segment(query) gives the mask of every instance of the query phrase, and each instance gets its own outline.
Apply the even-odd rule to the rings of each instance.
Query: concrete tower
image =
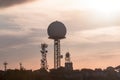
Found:
[[[47,31],[49,36],[49,39],[53,39],[54,41],[54,68],[56,69],[60,67],[61,65],[61,59],[62,57],[60,49],[60,40],[65,38],[66,32],[67,32],[66,28],[64,24],[58,21],[54,21],[56,22],[51,23],[49,26]]]

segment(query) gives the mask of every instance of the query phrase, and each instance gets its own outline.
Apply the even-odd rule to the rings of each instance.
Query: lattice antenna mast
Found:
[[[42,56],[41,63],[41,68],[47,70],[48,69],[47,60],[47,54],[45,53],[49,52],[45,49],[49,46],[48,45],[44,43],[45,44],[41,44],[41,52]]]
[[[8,63],[6,62],[3,63],[4,67],[4,71],[7,71],[7,67]]]

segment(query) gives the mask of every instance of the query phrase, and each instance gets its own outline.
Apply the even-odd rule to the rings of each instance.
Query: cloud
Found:
[[[110,59],[113,56],[114,59],[119,51],[117,51],[115,56],[113,53],[116,53],[114,52],[110,53],[114,50],[119,49],[120,39],[118,36],[119,36],[120,32],[119,33],[120,27],[120,26],[115,24],[112,24],[111,21],[103,20],[103,17],[102,19],[91,16],[92,14],[85,12],[73,11],[67,12],[69,11],[59,12],[50,11],[54,13],[52,14],[48,12],[46,14],[43,10],[43,14],[42,11],[38,13],[33,11],[31,13],[26,11],[27,12],[16,14],[16,12],[8,15],[3,14],[6,16],[1,15],[0,19],[0,29],[2,29],[2,34],[0,34],[0,44],[1,44],[0,48],[2,49],[0,52],[0,53],[5,54],[5,53],[10,55],[8,57],[9,59],[13,59],[14,58],[10,58],[11,54],[17,54],[12,56],[15,56],[14,61],[16,61],[16,57],[19,57],[18,54],[18,53],[22,55],[20,56],[28,56],[24,59],[30,58],[33,53],[38,53],[38,55],[40,54],[38,45],[41,43],[41,39],[53,46],[53,42],[52,40],[48,40],[52,42],[50,44],[47,40],[49,39],[43,39],[48,37],[46,33],[46,30],[49,24],[56,19],[61,21],[66,25],[69,35],[68,33],[65,40],[61,41],[61,45],[63,42],[62,49],[63,47],[62,53],[70,50],[70,53],[73,53],[72,57],[75,59],[77,59],[73,57],[76,56],[80,62],[80,57],[81,57],[81,61],[83,61],[82,59],[84,59],[89,62],[89,60],[87,59],[91,55],[92,55],[93,58],[91,58],[96,61],[97,59],[101,60],[103,56],[105,60],[106,57],[107,59],[107,55]],[[53,47],[49,47],[50,52],[48,53],[52,53]],[[18,28],[22,28],[22,30],[16,28],[16,25]],[[1,61],[5,60],[4,57]],[[97,53],[101,51],[104,51],[100,53]],[[95,56],[93,55],[92,54],[96,54]],[[0,55],[3,56],[7,56],[5,55]],[[22,44],[22,47],[18,47],[21,46]],[[96,58],[94,59],[93,59],[94,57]],[[44,10],[47,11],[49,10]],[[95,23],[92,22],[94,22],[95,20]],[[109,52],[106,51],[111,51]]]
[[[78,31],[89,29],[103,28],[105,27],[116,26],[120,26],[120,21],[118,20],[120,16],[119,15],[119,14],[114,15],[106,17],[106,15],[97,15],[99,14],[93,11],[89,11],[85,10],[81,11],[83,10],[63,10],[56,12],[53,11],[51,13],[50,11],[52,18],[56,19],[56,18],[64,23],[65,23],[66,27],[70,30],[68,31],[73,33],[74,30],[75,32]],[[56,13],[58,14],[55,14]]]
[[[18,23],[16,22],[18,18],[17,17],[17,16],[12,15],[0,14],[0,33],[1,31],[0,38],[0,45],[1,43],[0,48],[1,48],[0,50],[4,50],[6,48],[10,48],[14,47],[19,48],[22,46],[25,46],[29,44],[36,45],[34,44],[39,45],[42,39],[43,40],[47,35],[47,30],[44,28],[39,27],[38,23],[37,22],[36,26],[38,26],[38,27],[34,27],[35,25],[33,25],[30,27],[26,25],[25,26],[21,24],[23,23]],[[25,21],[24,19],[23,21]]]
[[[39,45],[42,39],[46,37],[46,33],[45,35],[46,30],[44,29],[42,29],[38,28],[40,29],[36,28],[30,28],[28,32],[24,31],[25,30],[21,31],[23,30],[17,31],[13,31],[12,29],[12,31],[8,29],[4,30],[0,30],[1,31],[0,38],[0,45],[1,43],[0,47],[1,49],[10,48],[15,48],[13,47],[18,48],[22,48],[20,47],[25,46],[29,44],[34,45],[34,44]]]
[[[21,4],[28,2],[35,1],[33,0],[0,0],[0,8],[4,8],[16,5]]]
[[[3,14],[5,15],[1,14],[0,15],[0,31],[3,30],[7,30],[16,31],[17,30],[18,31],[22,29],[18,24],[16,24],[14,19],[17,17],[8,15]]]
[[[25,36],[19,36],[15,35],[17,36],[7,35],[2,35],[4,36],[0,36],[1,40],[0,38],[0,45],[1,43],[0,47],[1,49],[6,48],[8,48],[16,46],[23,45],[24,43],[24,45],[30,42],[29,38],[28,38]]]

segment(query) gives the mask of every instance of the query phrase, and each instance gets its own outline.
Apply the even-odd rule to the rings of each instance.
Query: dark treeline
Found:
[[[51,69],[49,72],[43,69],[35,70],[36,71],[28,70],[16,70],[18,69],[12,70],[8,69],[7,71],[2,71],[1,69],[0,74],[0,80],[120,80],[120,66],[116,66],[118,67],[108,67],[105,69],[104,70],[100,69],[94,69],[96,70],[89,69],[73,70],[68,70],[63,67],[61,67],[58,69]]]

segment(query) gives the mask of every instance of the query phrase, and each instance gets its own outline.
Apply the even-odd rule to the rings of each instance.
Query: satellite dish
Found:
[[[56,21],[52,23],[49,25],[49,26],[47,31],[50,39],[61,39],[65,38],[66,33],[67,31],[65,26],[62,22]]]

